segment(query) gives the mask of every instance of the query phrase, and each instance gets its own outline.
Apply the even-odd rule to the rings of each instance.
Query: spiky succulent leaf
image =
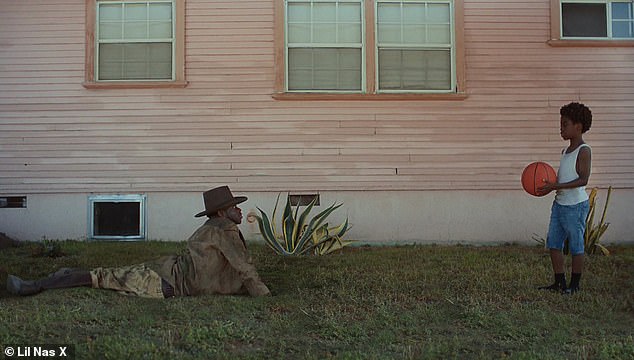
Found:
[[[603,254],[603,255],[608,256],[610,255],[610,251],[604,246],[600,244],[595,244],[595,246],[599,248]]]
[[[342,237],[348,230],[348,218],[346,218],[345,222],[336,227],[333,227],[330,232],[334,234],[335,237]]]
[[[292,238],[292,234],[294,226],[294,222],[292,210],[290,203],[290,196],[287,196],[287,200],[284,211],[282,219],[282,227],[283,231],[282,236],[284,241],[286,245],[286,250],[290,253],[292,253],[296,246],[294,239]]]
[[[308,225],[307,230],[302,236],[299,241],[303,245],[310,239],[310,235],[314,230],[320,226],[331,213],[343,204],[338,205],[334,204],[324,210],[311,219]]]
[[[314,206],[316,202],[316,198],[313,199],[306,207],[299,217],[298,216],[300,206],[298,202],[295,214],[295,224],[292,235],[294,242],[297,244],[299,238],[306,229],[304,225],[306,220],[306,219]]]
[[[284,248],[280,245],[272,230],[272,226],[265,212],[258,208],[262,216],[261,217],[256,215],[256,219],[257,219],[260,231],[265,241],[270,248],[279,254],[284,254],[285,252]]]
[[[279,239],[279,235],[277,232],[276,228],[277,220],[276,222],[277,210],[279,201],[281,193],[278,193],[275,204],[272,214],[272,228],[273,234],[276,239]]]

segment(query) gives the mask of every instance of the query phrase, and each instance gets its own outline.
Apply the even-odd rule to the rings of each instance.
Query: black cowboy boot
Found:
[[[92,280],[89,271],[78,271],[62,275],[55,275],[35,281],[25,281],[16,276],[9,275],[7,279],[7,290],[12,294],[24,296],[36,294],[47,289],[66,288],[92,285]]]

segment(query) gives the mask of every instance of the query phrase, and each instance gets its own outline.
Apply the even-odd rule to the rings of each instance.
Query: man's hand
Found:
[[[265,284],[258,280],[252,279],[247,279],[244,284],[250,296],[256,297],[259,296],[271,296],[270,290],[268,288]]]

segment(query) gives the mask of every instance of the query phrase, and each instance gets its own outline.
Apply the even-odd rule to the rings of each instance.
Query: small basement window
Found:
[[[145,210],[146,195],[96,195],[89,197],[89,238],[98,239],[132,240],[145,239],[146,235],[145,220],[146,217]]]
[[[315,201],[314,207],[315,206],[319,206],[320,204],[320,199],[319,194],[292,194],[294,195],[289,195],[290,203],[293,206],[306,206],[310,204],[314,199]]]
[[[7,196],[5,197],[0,197],[0,208],[26,208],[27,203],[27,199],[26,196]]]

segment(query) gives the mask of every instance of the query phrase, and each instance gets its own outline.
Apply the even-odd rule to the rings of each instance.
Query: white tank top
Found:
[[[563,150],[561,155],[560,164],[557,175],[557,179],[558,183],[565,183],[578,179],[579,175],[576,170],[577,159],[579,152],[582,147],[587,147],[591,152],[591,147],[587,144],[582,144],[573,151],[569,153],[566,153],[566,149]],[[556,191],[555,201],[561,205],[574,205],[582,202],[588,200],[588,195],[585,190],[585,186],[575,187],[577,188],[565,189],[561,189]]]

